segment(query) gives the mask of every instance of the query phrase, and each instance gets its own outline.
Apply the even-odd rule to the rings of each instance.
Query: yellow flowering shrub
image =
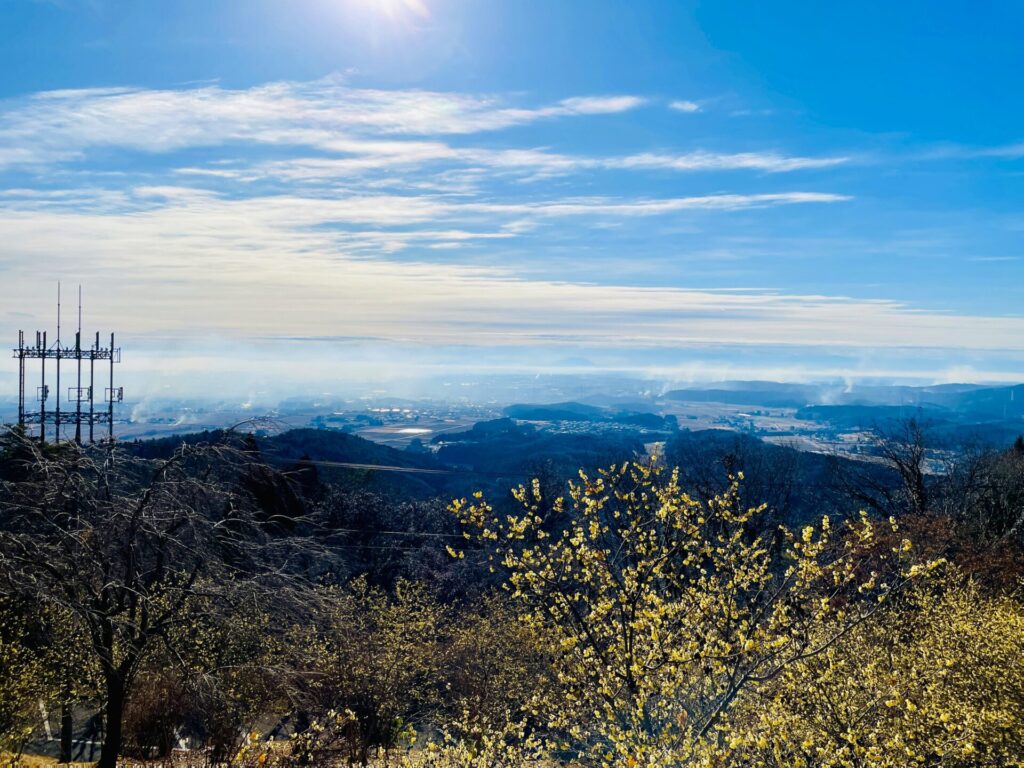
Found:
[[[844,766],[1007,766],[1024,764],[1024,608],[1015,596],[986,596],[974,585],[947,582],[914,590],[887,610],[881,620],[860,625],[819,654],[788,667],[774,684],[751,698],[736,712],[736,730],[747,734],[742,748],[732,755],[737,764],[748,766],[838,768]]]
[[[450,736],[464,733],[475,740],[503,729],[510,722],[520,722],[535,708],[533,703],[552,694],[553,682],[545,640],[526,624],[520,622],[505,594],[487,595],[480,604],[460,611],[452,620],[443,656],[444,700],[441,715],[453,718],[447,724]]]
[[[355,764],[366,764],[379,752],[415,740],[415,727],[435,708],[440,697],[441,657],[439,645],[445,618],[444,608],[422,584],[399,580],[392,594],[371,585],[361,576],[345,588],[323,588],[318,591],[318,610],[314,624],[293,627],[280,651],[280,659],[288,669],[287,695],[299,722],[304,717],[311,722],[297,731],[319,731],[315,744],[320,753],[331,751]]]
[[[401,768],[521,768],[526,765],[544,768],[552,764],[546,758],[554,745],[538,736],[521,720],[496,721],[483,728],[481,720],[467,709],[451,728],[443,728],[439,736],[419,749],[399,755],[398,764]]]
[[[39,700],[46,690],[47,673],[40,654],[34,652],[27,643],[25,623],[14,605],[6,600],[0,600],[0,752],[9,751],[17,753],[39,719]]]
[[[34,729],[41,726],[42,711],[59,712],[62,706],[74,707],[79,702],[94,699],[99,684],[96,666],[86,651],[83,635],[66,611],[55,605],[41,605],[0,597],[0,752],[17,753]]]
[[[171,647],[181,650],[172,658],[165,654],[151,660],[150,668],[143,668],[139,682],[144,684],[151,675],[164,676],[171,674],[176,684],[170,690],[180,688],[186,700],[179,703],[189,712],[189,719],[199,727],[206,738],[213,761],[223,760],[237,751],[245,736],[262,719],[275,710],[283,709],[275,699],[280,697],[278,686],[281,676],[277,664],[274,620],[264,606],[240,598],[230,611],[219,610],[209,599],[197,596],[191,599],[186,619],[172,629]],[[153,718],[166,717],[168,727],[175,724],[168,707],[157,700]]]
[[[680,486],[678,474],[651,464],[628,463],[572,483],[568,500],[543,506],[538,483],[514,492],[522,511],[501,516],[480,496],[452,504],[469,537],[487,546],[494,567],[506,569],[508,591],[521,608],[521,620],[548,639],[558,693],[536,700],[533,714],[560,745],[560,754],[590,765],[670,765],[716,759],[729,714],[743,694],[780,676],[789,666],[822,653],[839,638],[874,615],[899,588],[928,568],[915,564],[909,541],[879,556],[875,524],[864,517],[836,532],[827,518],[796,533],[784,529],[761,532],[755,521],[761,509],[744,509],[739,505],[737,483],[724,495],[704,501],[689,497]]]

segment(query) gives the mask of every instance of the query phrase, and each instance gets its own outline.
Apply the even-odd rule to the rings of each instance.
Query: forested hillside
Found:
[[[263,436],[224,432],[118,446],[41,446],[11,430],[0,444],[0,741],[6,755],[46,753],[112,767],[123,759],[238,766],[364,764],[456,766],[678,766],[1015,765],[1024,758],[1022,555],[1024,551],[1024,443],[954,452],[931,446],[927,429],[912,421],[876,436],[875,453],[867,462],[807,453],[730,432],[675,432],[653,458],[636,435],[549,434],[507,418],[447,437],[436,453],[388,449],[343,433],[300,430]]]

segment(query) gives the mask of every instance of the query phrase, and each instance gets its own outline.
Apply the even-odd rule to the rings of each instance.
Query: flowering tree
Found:
[[[736,714],[737,732],[745,734],[735,756],[740,764],[776,768],[838,768],[842,766],[875,766],[891,768],[913,765],[973,767],[1019,765],[1024,758],[1024,653],[1020,650],[1024,628],[1024,610],[1014,597],[985,595],[972,583],[962,584],[950,579],[912,591],[885,609],[885,620],[860,625],[822,653],[791,666],[770,686],[746,702]]]
[[[700,761],[728,748],[727,716],[744,694],[778,677],[792,664],[821,655],[853,628],[873,616],[892,594],[924,569],[910,566],[912,548],[907,541],[879,554],[875,525],[864,516],[838,537],[827,519],[796,534],[784,529],[760,531],[755,522],[760,509],[744,509],[738,504],[737,477],[727,493],[703,502],[688,496],[680,486],[678,474],[651,464],[627,463],[571,484],[569,502],[558,500],[545,515],[538,484],[514,492],[522,511],[501,516],[480,496],[452,505],[470,537],[488,545],[493,566],[506,569],[508,589],[539,636],[549,636],[560,691],[534,706],[565,751],[592,765],[676,765],[683,760]]]

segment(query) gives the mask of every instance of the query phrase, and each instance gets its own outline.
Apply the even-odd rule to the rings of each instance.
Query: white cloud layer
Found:
[[[899,302],[738,290],[722,291],[587,284],[519,277],[514,269],[360,258],[361,250],[378,253],[390,243],[399,248],[413,240],[447,244],[511,236],[514,232],[482,229],[476,215],[507,217],[596,215],[611,216],[655,215],[690,206],[717,208],[820,200],[726,196],[643,202],[585,201],[522,205],[459,204],[440,199],[385,196],[330,200],[283,197],[228,200],[186,188],[139,189],[130,204],[110,202],[98,212],[30,200],[15,201],[0,214],[0,241],[5,244],[0,304],[24,313],[48,305],[51,286],[38,283],[38,264],[46,263],[50,274],[87,283],[90,314],[100,326],[130,327],[135,334],[223,334],[229,336],[369,336],[423,344],[648,346],[661,347],[692,343],[827,345],[838,347],[916,347],[1024,350],[1024,318],[972,316],[916,310]],[[386,230],[412,221],[427,224],[422,230]],[[373,231],[349,228],[369,221],[381,228]]]

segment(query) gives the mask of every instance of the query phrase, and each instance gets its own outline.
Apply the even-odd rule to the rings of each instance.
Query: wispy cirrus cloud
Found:
[[[788,156],[773,152],[717,153],[698,151],[688,153],[674,154],[645,153],[627,156],[607,161],[610,166],[615,167],[639,169],[660,169],[682,171],[715,170],[753,170],[774,173],[833,167],[850,161],[850,157],[842,156],[810,157]]]
[[[568,155],[541,148],[505,148],[458,147],[430,137],[483,133],[554,118],[605,115],[633,110],[645,102],[638,96],[569,97],[551,105],[530,108],[509,106],[499,97],[427,91],[359,89],[336,77],[307,83],[280,82],[235,91],[214,86],[177,90],[113,88],[52,91],[0,104],[0,168],[81,160],[92,150],[113,148],[159,154],[190,148],[243,144],[303,147],[327,153],[331,157],[301,158],[244,169],[185,167],[180,173],[246,180],[268,174],[291,178],[320,178],[385,169],[452,163],[543,176],[598,169],[659,169],[679,171],[751,170],[775,173],[834,166],[849,161],[846,156],[802,157],[773,152],[725,152],[643,153],[604,157]]]
[[[569,155],[538,148],[518,149],[496,149],[452,146],[438,141],[359,141],[332,142],[331,149],[346,156],[340,157],[301,157],[230,170],[219,168],[182,168],[179,173],[254,180],[263,177],[283,178],[295,181],[331,179],[390,169],[408,169],[442,164],[484,168],[492,172],[514,174],[537,179],[595,170],[649,170],[679,172],[754,171],[766,173],[780,173],[834,167],[851,161],[847,156],[792,156],[770,151],[731,153],[697,151],[682,153],[643,153],[605,157]]]
[[[480,224],[495,224],[502,220],[494,217],[553,219],[567,217],[620,217],[659,216],[681,211],[733,211],[787,205],[836,203],[848,200],[848,196],[833,193],[797,192],[753,194],[722,194],[661,198],[578,197],[514,202],[478,200],[458,200],[436,195],[361,194],[329,197],[308,197],[292,194],[238,198],[227,198],[205,189],[180,186],[141,186],[122,192],[96,198],[92,192],[86,197],[95,204],[83,210],[109,213],[139,215],[177,203],[195,204],[211,215],[234,216],[256,216],[288,226],[314,226],[335,222],[379,226],[409,225],[430,222],[477,219]],[[6,206],[13,211],[59,210],[72,213],[83,209],[83,197],[60,195],[40,197],[29,195],[21,198],[7,197]],[[96,205],[106,206],[97,211]]]
[[[622,200],[589,198],[522,204],[497,204],[481,203],[467,204],[462,207],[491,212],[509,212],[519,214],[535,214],[547,217],[591,215],[596,216],[646,216],[659,215],[688,210],[709,210],[728,211],[796,204],[842,202],[852,198],[844,195],[814,192],[788,192],[761,194],[724,194],[658,199]]]
[[[645,100],[631,95],[573,97],[539,107],[510,106],[500,97],[417,90],[386,90],[353,88],[337,77],[311,82],[277,82],[242,90],[232,90],[214,86],[177,90],[117,88],[49,91],[0,105],[0,163],[7,165],[51,162],[79,158],[92,148],[115,147],[158,153],[199,146],[215,146],[233,142],[312,147],[328,151],[351,150],[354,137],[373,135],[439,136],[493,131],[546,119],[614,114],[637,108]]]
[[[984,146],[957,144],[942,144],[924,149],[916,153],[913,158],[923,160],[969,160],[990,158],[1014,160],[1024,158],[1024,141],[990,146]]]
[[[701,111],[701,106],[698,102],[690,100],[674,100],[669,103],[669,108],[673,110],[685,113],[693,113]]]

